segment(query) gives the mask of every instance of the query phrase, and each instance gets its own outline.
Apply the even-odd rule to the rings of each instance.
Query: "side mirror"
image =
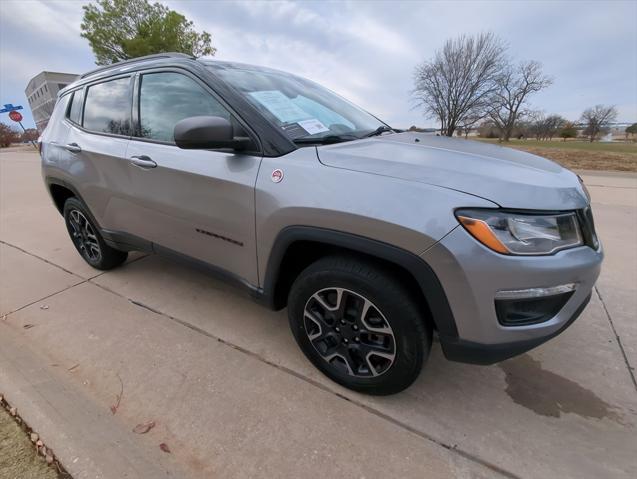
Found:
[[[229,121],[222,117],[208,116],[194,116],[182,120],[177,123],[174,128],[174,139],[177,146],[183,149],[216,149],[225,148],[237,150],[242,150],[249,146],[251,142],[250,138],[240,137],[238,138],[234,137],[233,126]]]

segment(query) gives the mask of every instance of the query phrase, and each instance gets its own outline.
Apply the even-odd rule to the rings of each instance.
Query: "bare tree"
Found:
[[[530,123],[530,133],[534,135],[537,140],[551,140],[561,129],[565,125],[566,121],[564,118],[559,115],[553,115],[545,116],[543,112],[534,112],[529,115],[532,119]]]
[[[0,122],[0,147],[7,147],[14,143],[19,141],[20,137],[19,133],[13,126],[5,124]]]
[[[536,61],[522,62],[516,66],[508,65],[497,79],[498,87],[492,95],[489,116],[500,130],[502,140],[509,141],[514,128],[517,121],[530,112],[525,108],[529,95],[538,92],[552,84],[552,79],[543,74],[541,64]]]
[[[585,110],[582,115],[580,121],[585,124],[584,134],[588,136],[591,143],[596,139],[600,132],[604,131],[608,126],[608,124],[616,120],[617,116],[617,109],[613,106],[606,106],[601,104]]]
[[[441,125],[441,134],[451,137],[459,126],[466,126],[469,119],[484,117],[489,99],[498,87],[497,80],[505,62],[504,54],[506,47],[504,43],[492,33],[483,33],[476,36],[463,35],[455,39],[447,40],[442,49],[436,52],[432,60],[424,62],[416,68],[414,97],[418,105],[424,107],[426,114],[439,120]]]
[[[26,141],[32,142],[37,140],[39,136],[37,129],[31,128],[25,130],[24,131],[21,135],[21,141],[25,142]]]

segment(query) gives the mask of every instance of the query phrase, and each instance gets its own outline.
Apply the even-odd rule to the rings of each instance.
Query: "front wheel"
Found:
[[[398,278],[373,263],[349,257],[328,257],[319,260],[304,270],[292,285],[288,300],[289,322],[295,338],[307,358],[328,377],[347,388],[370,394],[385,395],[396,393],[406,388],[416,379],[429,352],[431,344],[431,328],[423,317],[422,310]]]
[[[76,198],[73,197],[66,200],[64,207],[64,217],[68,232],[74,245],[79,253],[88,264],[93,267],[100,270],[108,270],[116,267],[123,263],[127,258],[128,254],[110,247],[105,242],[87,210],[84,204]]]

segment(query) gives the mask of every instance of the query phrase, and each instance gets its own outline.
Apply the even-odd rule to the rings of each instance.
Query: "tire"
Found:
[[[66,226],[72,241],[77,250],[85,261],[91,266],[100,270],[110,270],[124,263],[129,253],[114,249],[106,244],[86,206],[76,198],[73,197],[66,200],[63,211]]]
[[[394,275],[372,262],[348,256],[330,256],[317,261],[302,271],[293,284],[288,297],[288,316],[293,335],[304,354],[326,376],[345,387],[360,392],[375,395],[387,395],[399,392],[410,386],[418,376],[431,348],[432,328],[425,320],[422,310],[409,292]]]

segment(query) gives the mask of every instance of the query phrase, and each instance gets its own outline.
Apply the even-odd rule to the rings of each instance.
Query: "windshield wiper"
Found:
[[[371,132],[364,135],[363,137],[371,137],[380,135],[385,132],[394,132],[394,130],[390,127],[386,125],[382,125],[375,130]]]
[[[322,144],[329,144],[360,139],[359,137],[352,135],[328,135],[328,136],[313,138],[307,137],[303,137],[292,140],[296,143],[303,144],[315,144],[313,143]]]

